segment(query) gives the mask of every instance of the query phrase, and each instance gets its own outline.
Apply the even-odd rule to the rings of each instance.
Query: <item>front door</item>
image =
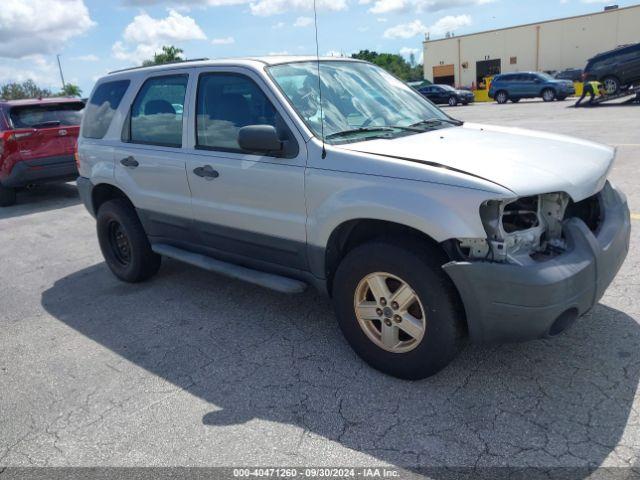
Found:
[[[183,126],[189,79],[188,71],[177,71],[171,73],[149,77],[141,86],[131,106],[122,134],[122,142],[115,147],[115,177],[136,208],[147,233],[152,241],[170,241],[177,238],[184,239],[191,235],[191,197],[186,175],[186,160],[182,152]]]
[[[299,270],[307,270],[306,245],[306,214],[304,190],[304,179],[306,163],[306,146],[294,124],[290,122],[260,78],[250,71],[240,68],[230,69],[210,68],[199,72],[196,98],[191,102],[195,112],[195,121],[189,123],[191,144],[188,149],[187,174],[192,194],[192,207],[194,223],[199,235],[200,244],[213,254],[242,263],[284,267]],[[273,125],[282,139],[288,143],[284,154],[263,155],[242,150],[238,143],[238,131],[248,125]]]

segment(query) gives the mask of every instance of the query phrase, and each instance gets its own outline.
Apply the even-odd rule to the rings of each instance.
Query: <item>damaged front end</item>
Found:
[[[601,297],[621,266],[628,252],[630,235],[630,215],[625,196],[607,182],[599,193],[577,202],[564,193],[550,193],[504,200],[486,201],[480,207],[480,216],[486,232],[486,238],[448,240],[444,245],[451,259],[443,268],[456,286],[463,304],[471,339],[475,342],[497,342],[525,340],[555,335],[567,328],[574,320],[589,310]]]
[[[563,232],[563,222],[572,217],[582,218],[592,231],[596,231],[601,221],[601,212],[598,194],[575,204],[566,193],[560,192],[502,200],[492,200],[484,202],[480,207],[480,218],[487,234],[487,238],[467,238],[455,239],[449,248],[457,259],[490,261],[524,265],[552,258],[566,251],[567,245]]]

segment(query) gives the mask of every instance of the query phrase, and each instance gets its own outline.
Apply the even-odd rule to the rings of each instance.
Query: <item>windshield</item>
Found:
[[[554,80],[554,78],[550,75],[546,73],[541,72],[536,74],[538,75],[538,76],[547,81]]]
[[[367,63],[339,61],[321,61],[320,66],[322,85],[322,110],[324,117],[324,135],[329,143],[413,134],[427,129],[452,127],[452,120],[413,89],[378,67]],[[320,102],[318,91],[318,65],[316,61],[284,64],[270,67],[269,72],[297,112],[316,136],[320,137],[322,132]]]

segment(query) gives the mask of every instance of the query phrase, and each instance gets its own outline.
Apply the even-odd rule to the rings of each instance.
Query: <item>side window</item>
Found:
[[[281,117],[265,94],[256,83],[244,75],[223,73],[208,73],[200,75],[198,82],[196,116],[196,148],[238,152],[242,151],[237,141],[240,128],[251,125],[270,125],[275,127],[281,140],[295,142],[294,138]]]
[[[144,83],[132,105],[131,109],[129,127],[129,142],[138,143],[174,147],[181,147],[182,143],[183,108],[188,80],[188,75],[173,75],[150,78]]]
[[[114,115],[130,83],[128,79],[119,81],[105,82],[98,86],[92,96],[85,108],[84,112],[82,134],[84,138],[89,138],[100,139],[104,137],[110,125]]]

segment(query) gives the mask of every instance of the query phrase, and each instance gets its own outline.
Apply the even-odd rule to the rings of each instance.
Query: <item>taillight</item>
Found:
[[[8,154],[10,150],[11,145],[15,139],[12,131],[5,131],[0,133],[0,159],[4,158],[5,153]]]
[[[80,169],[80,160],[78,150],[78,143],[77,139],[76,139],[74,147],[74,157],[77,168]]]

